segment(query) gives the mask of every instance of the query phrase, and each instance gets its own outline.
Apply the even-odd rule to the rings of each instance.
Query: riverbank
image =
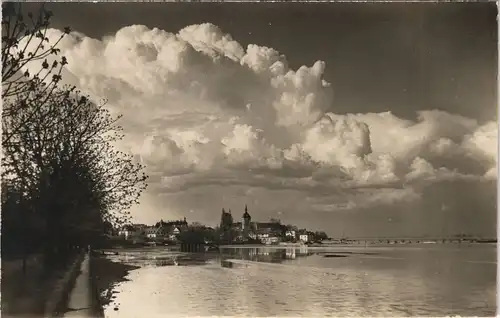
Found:
[[[90,275],[91,287],[93,290],[94,304],[94,312],[97,317],[104,317],[103,308],[111,303],[116,297],[115,292],[117,294],[115,286],[122,282],[129,281],[126,277],[130,271],[140,268],[141,267],[112,261],[106,258],[106,256],[95,253],[90,259]],[[115,305],[114,310],[119,310],[119,304]]]
[[[65,255],[56,262],[48,263],[42,254],[34,254],[27,257],[25,272],[23,272],[23,263],[21,259],[12,259],[2,258],[1,300],[2,312],[2,317],[46,317],[55,316],[64,308],[67,295],[76,276],[76,271],[82,259],[79,253]]]
[[[140,267],[111,261],[105,257],[96,253],[91,254],[84,252],[69,256],[66,256],[66,260],[55,265],[48,266],[41,254],[31,255],[26,260],[26,270],[23,274],[23,263],[21,259],[2,259],[1,288],[1,301],[2,317],[89,317],[104,317],[103,307],[109,305],[115,297],[114,287],[120,282],[127,281],[126,277],[130,271]],[[118,306],[114,306],[115,310],[118,310]]]

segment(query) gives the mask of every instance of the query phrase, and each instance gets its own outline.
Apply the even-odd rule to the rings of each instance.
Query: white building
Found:
[[[310,239],[308,234],[300,234],[299,236],[299,240],[303,242],[308,242],[309,240]]]
[[[145,229],[147,226],[143,224],[135,224],[131,225],[125,225],[118,233],[119,236],[123,236],[126,239],[130,239],[135,238],[144,234]]]
[[[157,229],[154,227],[150,227],[146,229],[145,234],[146,232],[146,237],[149,238],[156,238],[157,236]]]
[[[173,241],[179,240],[178,239],[178,237],[181,232],[180,228],[176,226],[170,232],[168,236],[169,239]]]
[[[135,235],[136,231],[132,229],[123,229],[118,232],[119,237],[120,236],[122,236],[126,239],[128,239],[134,235]]]
[[[269,233],[261,233],[257,234],[258,239],[262,240],[263,239],[267,239],[269,237]]]
[[[279,237],[275,236],[269,236],[264,238],[263,239],[262,237],[261,242],[267,245],[272,245],[279,244],[280,240],[281,241]]]

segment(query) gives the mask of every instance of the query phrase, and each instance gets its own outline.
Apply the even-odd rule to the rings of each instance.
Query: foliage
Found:
[[[327,234],[325,233],[327,232],[321,231],[316,231],[314,234],[315,239],[320,241],[323,240],[327,240],[329,238]]]
[[[116,225],[127,221],[129,208],[138,202],[140,194],[146,187],[147,176],[143,172],[144,167],[134,161],[132,155],[120,151],[115,148],[116,142],[123,138],[122,129],[118,124],[120,117],[112,117],[102,103],[94,104],[88,97],[74,88],[59,85],[61,69],[67,62],[63,56],[60,62],[54,62],[51,67],[44,59],[41,70],[33,74],[22,72],[28,63],[60,53],[55,46],[60,40],[49,46],[46,34],[51,13],[42,8],[37,19],[28,14],[32,24],[26,24],[19,5],[6,4],[3,11],[2,58],[3,111],[2,116],[2,196],[3,232],[2,246],[14,246],[16,241],[27,246],[27,236],[39,236],[47,249],[60,249],[67,245],[86,245]]]
[[[203,226],[191,226],[185,231],[181,232],[179,236],[179,240],[184,243],[204,243],[206,239],[208,241],[213,241],[217,240],[216,233],[213,229]]]
[[[160,222],[155,223],[155,227],[160,227],[160,226],[164,227],[177,226],[185,226],[187,225],[187,221],[184,219],[185,220],[168,221],[166,222],[162,220],[158,221]]]
[[[21,107],[27,107],[34,99],[43,101],[44,97],[50,96],[61,80],[62,67],[68,63],[64,56],[58,57],[60,50],[56,47],[65,35],[71,31],[66,27],[63,34],[54,42],[50,44],[47,34],[53,12],[48,11],[42,6],[36,17],[31,12],[24,16],[21,3],[5,2],[2,6],[2,96],[3,100],[18,96],[22,93],[28,99],[18,103],[11,103],[2,107],[3,116],[9,116],[17,111]],[[9,132],[3,132],[3,139],[8,140],[16,133],[18,129],[30,121],[32,117],[27,117]],[[39,60],[42,64],[38,70],[27,71],[25,66]],[[36,86],[40,95],[24,94],[34,91]],[[46,59],[51,56],[53,61],[50,65]]]

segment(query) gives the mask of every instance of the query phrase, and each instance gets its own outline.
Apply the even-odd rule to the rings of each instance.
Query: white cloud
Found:
[[[469,151],[469,155],[485,162],[490,166],[486,174],[490,177],[494,175],[497,176],[498,150],[498,124],[495,122],[489,122],[484,125],[477,128],[473,133],[466,136],[463,141],[462,146],[465,149]]]
[[[491,122],[481,126],[474,120],[436,110],[420,112],[416,121],[401,119],[390,113],[335,114],[332,87],[322,78],[326,65],[321,60],[293,71],[289,68],[285,56],[271,48],[252,44],[245,49],[216,26],[206,23],[186,27],[176,34],[136,25],[123,28],[113,35],[98,41],[74,32],[63,40],[60,47],[69,62],[64,75],[65,80],[88,92],[95,98],[108,98],[110,109],[124,115],[123,123],[127,137],[125,144],[129,150],[139,155],[157,181],[151,188],[160,193],[193,185],[226,184],[274,189],[295,189],[306,198],[312,191],[333,192],[340,188],[350,188],[357,198],[337,203],[350,209],[371,204],[389,204],[399,198],[418,198],[410,184],[425,181],[470,177],[496,177],[498,123]],[[219,205],[220,197],[211,197],[207,210]],[[52,29],[48,37],[55,38],[60,32]],[[406,191],[384,190],[395,189],[404,183]],[[358,189],[373,188],[369,194]],[[178,208],[188,208],[185,201]]]

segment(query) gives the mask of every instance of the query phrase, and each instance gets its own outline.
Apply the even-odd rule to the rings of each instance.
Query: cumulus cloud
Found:
[[[412,184],[464,178],[497,178],[497,122],[481,125],[475,120],[437,110],[421,111],[415,121],[398,118],[391,113],[334,114],[333,87],[322,78],[326,65],[321,60],[294,70],[290,69],[285,56],[272,48],[252,44],[245,48],[215,25],[206,23],[186,27],[176,34],[139,25],[126,27],[102,39],[93,39],[79,33],[72,33],[62,40],[60,47],[69,62],[63,74],[65,81],[76,85],[96,99],[108,98],[110,110],[124,114],[123,123],[127,137],[123,145],[143,161],[154,176],[152,189],[159,193],[171,193],[202,185],[232,185],[301,191],[305,199],[318,193],[331,194],[349,189],[348,200],[319,204],[322,210],[352,209],[361,206],[392,203],[398,200],[418,199]],[[56,38],[61,31],[50,29],[49,38]]]

